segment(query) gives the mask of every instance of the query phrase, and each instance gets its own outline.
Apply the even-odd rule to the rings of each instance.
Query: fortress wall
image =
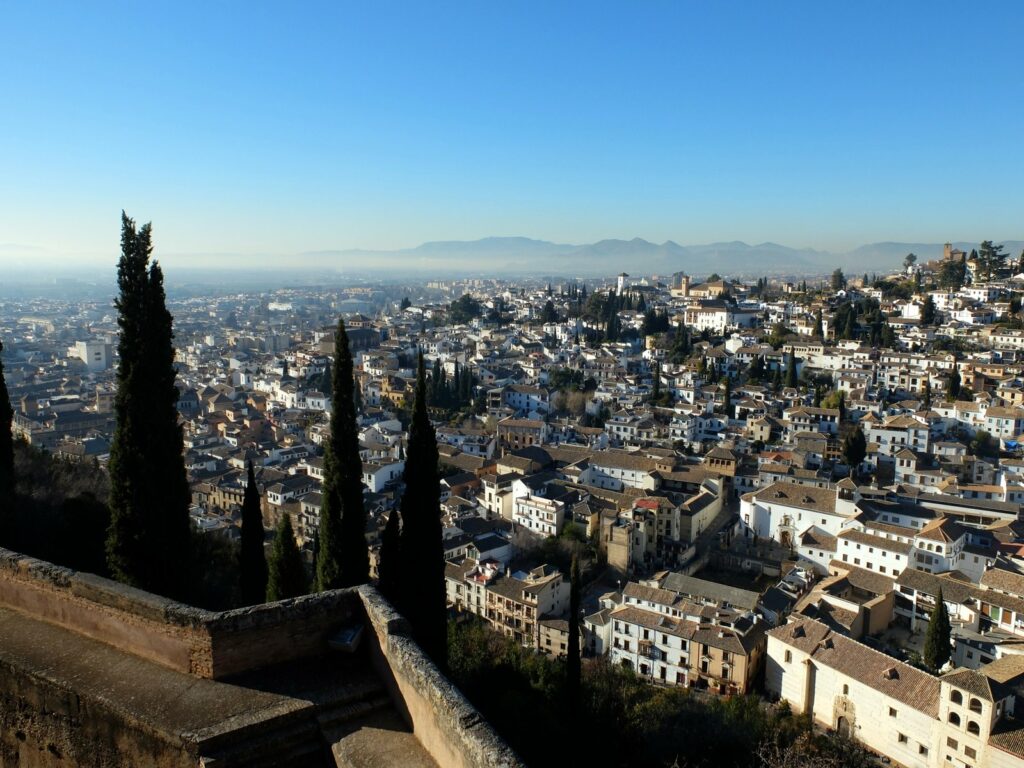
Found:
[[[439,765],[449,768],[526,768],[514,752],[498,735],[460,691],[445,677],[411,638],[409,625],[380,594],[373,586],[367,585],[359,588],[368,621],[366,642],[370,642],[370,652],[378,673],[390,688],[392,698],[421,743]]]
[[[182,672],[189,673],[209,667],[212,654],[209,634],[202,624],[210,614],[91,574],[82,573],[0,548],[0,604]]]
[[[363,618],[358,591],[353,588],[310,595],[278,602],[213,614],[204,623],[212,651],[209,669],[202,669],[202,675],[216,679],[297,658],[322,654],[327,648],[327,640],[342,626],[354,620],[362,622]]]
[[[0,606],[9,607],[157,663],[198,677],[219,679],[260,667],[325,652],[328,637],[356,615],[362,620],[357,590],[338,590],[275,603],[216,613],[195,608],[91,574],[78,572],[0,548]]]

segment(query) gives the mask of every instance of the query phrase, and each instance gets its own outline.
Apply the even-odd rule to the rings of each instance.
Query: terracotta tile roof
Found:
[[[826,489],[780,481],[753,493],[753,498],[761,502],[781,504],[785,506],[835,514],[836,493],[835,489]]]
[[[988,570],[982,575],[981,584],[988,589],[1001,591],[1017,596],[1024,596],[1024,574],[1020,574],[999,568],[993,568]]]
[[[769,630],[768,635],[800,651],[809,654],[814,663],[829,667],[933,718],[937,718],[941,686],[938,678],[897,660],[834,631],[819,622],[810,619],[792,618],[788,624]]]

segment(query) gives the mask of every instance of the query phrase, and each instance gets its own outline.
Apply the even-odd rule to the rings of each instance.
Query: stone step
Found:
[[[393,702],[386,691],[381,686],[377,691],[369,692],[363,697],[354,701],[348,701],[320,708],[317,717],[321,730],[326,732],[344,723],[366,717],[377,711],[393,708]]]
[[[234,740],[203,756],[202,765],[212,768],[269,768],[273,766],[324,766],[321,732],[317,721],[311,716],[297,722],[290,721],[266,728],[241,740]]]
[[[376,711],[362,719],[350,722],[325,734],[331,744],[331,751],[337,768],[439,768],[435,760],[431,757],[394,709]]]

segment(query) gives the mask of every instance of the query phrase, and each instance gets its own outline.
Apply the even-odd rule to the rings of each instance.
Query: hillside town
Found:
[[[1024,259],[986,240],[969,253],[947,245],[941,258],[926,262],[910,254],[888,274],[739,279],[713,274],[617,275],[603,279],[461,280],[363,285],[343,289],[285,288],[262,294],[169,295],[193,525],[207,536],[237,540],[250,462],[261,494],[267,536],[287,514],[306,563],[311,566],[318,541],[336,323],[342,318],[353,355],[370,573],[375,576],[382,534],[401,497],[419,355],[429,373],[428,408],[437,434],[447,602],[454,616],[483,622],[525,648],[554,657],[566,656],[573,621],[581,622],[583,652],[627,668],[656,686],[679,686],[721,696],[755,693],[780,702],[900,765],[1024,766],[1024,725],[1014,713],[1024,687]],[[117,323],[110,301],[0,300],[0,329],[15,437],[62,460],[105,467],[113,440]],[[582,615],[571,615],[568,564],[573,552],[583,552],[586,576]]]

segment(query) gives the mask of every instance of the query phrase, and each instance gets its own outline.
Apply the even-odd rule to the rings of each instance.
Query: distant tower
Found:
[[[952,251],[952,244],[947,241],[944,245],[944,259],[947,260],[951,257]]]
[[[626,279],[630,276],[624,272],[618,275],[617,282],[617,293],[621,295],[624,291],[626,283]]]

